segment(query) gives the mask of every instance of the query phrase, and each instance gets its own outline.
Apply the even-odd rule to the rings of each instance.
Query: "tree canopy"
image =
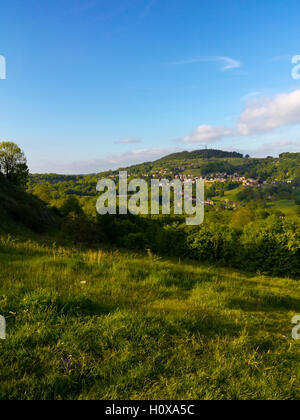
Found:
[[[12,142],[0,142],[0,172],[10,181],[17,185],[26,188],[29,178],[29,170],[27,165],[27,161],[25,155],[18,145]]]

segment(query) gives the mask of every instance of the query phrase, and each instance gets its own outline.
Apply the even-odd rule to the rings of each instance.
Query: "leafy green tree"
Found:
[[[0,171],[8,180],[21,187],[26,188],[29,178],[29,171],[26,158],[23,152],[18,145],[12,142],[0,142]]]
[[[69,197],[65,199],[62,206],[60,210],[65,214],[63,215],[68,215],[71,213],[73,213],[79,216],[82,216],[84,213],[77,198],[74,196],[70,195]]]

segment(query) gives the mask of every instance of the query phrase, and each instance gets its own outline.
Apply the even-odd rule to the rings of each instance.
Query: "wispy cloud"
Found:
[[[271,146],[274,147],[282,148],[288,146],[292,145],[295,143],[289,140],[281,140],[279,141],[275,141],[271,143]]]
[[[5,78],[6,80],[6,60],[4,56],[0,55],[0,79],[4,80]]]
[[[51,173],[70,174],[86,174],[97,173],[108,170],[116,170],[123,167],[155,160],[171,153],[182,151],[182,148],[174,147],[170,148],[137,149],[126,153],[107,156],[106,158],[81,161],[65,162],[41,161],[37,164],[30,164],[31,173],[43,173],[47,172]]]
[[[283,152],[295,152],[300,150],[300,139],[294,141],[286,140],[270,142],[263,144],[257,148],[251,149],[247,149],[237,150],[245,154],[250,154],[251,156],[256,157],[276,156]]]
[[[223,65],[222,70],[224,70],[224,71],[238,68],[242,67],[242,63],[240,61],[233,59],[229,57],[221,57],[217,60],[223,62]]]
[[[262,94],[262,92],[258,91],[253,91],[255,92],[250,92],[242,97],[242,100],[245,101],[249,101],[249,100]]]
[[[225,71],[241,68],[243,64],[242,63],[241,61],[234,59],[230,57],[222,56],[218,57],[210,57],[206,58],[202,57],[197,57],[189,59],[176,62],[170,63],[170,65],[185,65],[198,63],[213,62],[219,62],[222,64],[220,70]]]
[[[127,138],[125,139],[120,140],[116,141],[115,140],[115,144],[126,144],[141,143],[142,141],[141,139],[137,138]]]

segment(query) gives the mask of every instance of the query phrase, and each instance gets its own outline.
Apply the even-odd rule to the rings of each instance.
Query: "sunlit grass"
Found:
[[[300,312],[300,300],[299,283],[292,279],[283,279],[260,276],[251,277],[241,273],[207,266],[159,259],[150,253],[146,256],[117,251],[67,249],[55,245],[42,246],[32,240],[21,242],[3,236],[0,241],[0,313],[7,319],[7,341],[0,341],[0,399],[9,399],[184,399],[300,399],[299,344],[291,338],[291,318]]]
[[[298,208],[294,200],[278,200],[270,205],[270,207],[274,210],[278,210],[282,212],[284,214],[288,216],[291,215],[295,215],[297,212],[297,208]]]

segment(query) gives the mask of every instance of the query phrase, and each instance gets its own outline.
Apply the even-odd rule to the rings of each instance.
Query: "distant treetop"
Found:
[[[291,159],[298,159],[296,160],[300,159],[300,153],[296,153],[286,152],[287,153],[283,153],[279,155],[279,158],[282,159],[286,158]]]

